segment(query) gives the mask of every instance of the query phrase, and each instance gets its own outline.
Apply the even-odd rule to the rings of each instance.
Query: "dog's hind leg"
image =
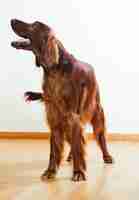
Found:
[[[102,105],[97,105],[97,107],[92,119],[91,123],[93,126],[94,134],[96,138],[96,140],[98,144],[99,145],[103,155],[103,159],[105,163],[113,163],[113,161],[112,157],[109,153],[106,142],[105,133],[105,118],[103,110],[104,109],[100,106]]]
[[[67,162],[71,162],[73,157],[72,155],[72,151],[70,149],[70,151],[67,158]]]
[[[66,160],[67,161],[69,162],[72,161],[72,157],[71,144],[71,135],[72,131],[68,129],[69,130],[66,130],[65,134],[65,138],[68,144],[69,144],[70,150]],[[67,127],[69,127],[68,124]],[[71,128],[71,127],[70,126],[70,128]]]

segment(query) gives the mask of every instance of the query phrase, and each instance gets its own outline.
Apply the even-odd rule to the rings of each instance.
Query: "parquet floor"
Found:
[[[40,177],[41,174],[48,164],[49,152],[49,144],[47,140],[0,140],[0,200],[139,200],[139,143],[131,143],[117,142],[109,143],[109,148],[115,160],[115,164],[109,165],[104,164],[102,160],[100,151],[95,142],[89,142],[87,146],[87,154],[86,158],[88,167],[87,172],[87,181],[78,183],[71,182],[72,170],[72,166],[65,161],[63,161],[56,179],[45,183],[41,182]]]

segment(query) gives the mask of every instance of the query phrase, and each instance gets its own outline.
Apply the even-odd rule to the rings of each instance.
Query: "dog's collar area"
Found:
[[[65,65],[69,64],[69,61],[68,60],[64,58],[63,61],[64,66]]]

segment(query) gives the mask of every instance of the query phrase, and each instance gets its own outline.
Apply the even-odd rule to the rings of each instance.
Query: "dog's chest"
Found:
[[[46,94],[50,97],[54,99],[54,97],[57,98],[61,98],[63,92],[65,88],[65,86],[67,82],[67,81],[64,76],[63,78],[62,75],[59,73],[52,73],[48,75],[47,79],[44,79],[43,85],[43,89],[45,93],[46,91]]]
[[[43,88],[44,95],[48,100],[48,104],[51,105],[56,108],[61,108],[65,111],[68,109],[73,109],[75,101],[75,98],[76,96],[72,80],[65,74],[63,74],[59,72],[51,73],[47,76],[47,78],[44,77]]]

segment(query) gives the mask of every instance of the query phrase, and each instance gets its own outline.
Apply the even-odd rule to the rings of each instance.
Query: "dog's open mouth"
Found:
[[[11,42],[11,46],[17,49],[32,50],[32,45],[31,40],[29,36],[29,24],[26,23],[15,19],[11,20],[11,25],[12,29],[15,33],[17,35],[21,38],[22,38],[22,39],[15,41]]]
[[[17,49],[27,49],[27,50],[31,49],[31,43],[30,39],[22,39],[15,41],[11,42],[11,46]]]

